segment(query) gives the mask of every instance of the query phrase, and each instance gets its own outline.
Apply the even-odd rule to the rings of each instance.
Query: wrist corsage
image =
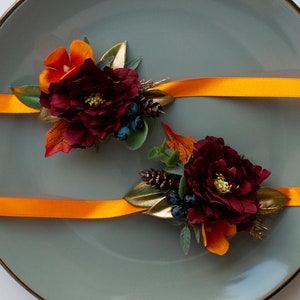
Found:
[[[249,232],[251,236],[261,240],[264,236],[267,228],[264,222],[264,217],[280,210],[288,199],[286,195],[275,189],[261,187],[262,182],[272,173],[260,166],[252,164],[249,160],[239,155],[237,151],[225,144],[223,139],[210,136],[198,141],[191,137],[186,137],[174,133],[170,127],[164,124],[169,140],[164,141],[162,145],[153,148],[149,155],[151,159],[156,158],[160,159],[164,166],[161,170],[151,169],[145,170],[140,173],[143,181],[132,189],[124,198],[133,205],[150,207],[145,213],[158,217],[167,219],[172,224],[182,226],[180,240],[184,253],[187,254],[190,246],[192,230],[198,243],[202,240],[203,245],[212,253],[223,255],[228,251],[229,247],[228,237],[233,236],[240,231]]]
[[[104,53],[100,60],[96,61],[92,49],[87,40],[74,40],[70,45],[70,53],[64,48],[57,48],[44,60],[45,70],[40,73],[40,86],[24,86],[11,88],[19,100],[31,108],[40,110],[39,120],[46,122],[55,122],[46,134],[46,148],[45,157],[50,156],[60,151],[67,153],[74,148],[84,148],[105,143],[112,137],[125,142],[129,149],[135,150],[142,146],[146,139],[148,132],[147,118],[158,118],[163,111],[162,106],[172,101],[172,97],[162,91],[155,89],[158,82],[140,80],[136,70],[142,60],[142,56],[127,62],[126,54],[127,42],[119,43]]]

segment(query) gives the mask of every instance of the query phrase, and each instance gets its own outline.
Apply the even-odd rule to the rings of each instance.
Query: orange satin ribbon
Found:
[[[249,77],[215,77],[213,78],[198,78],[174,81],[159,85],[156,88],[167,92],[175,98],[188,97],[201,97],[205,96],[214,97],[272,97],[295,98],[300,98],[300,78],[271,78]],[[14,95],[8,94],[0,94],[0,113],[33,113],[38,112],[38,110],[32,109],[21,103]]]
[[[29,107],[20,102],[16,96],[12,94],[0,94],[0,113],[36,113],[40,111],[38,110],[36,110]]]
[[[247,77],[219,77],[217,78],[198,78],[174,81],[159,85],[156,88],[167,92],[175,98],[200,96],[217,97],[267,97],[300,98],[300,78],[269,78]]]
[[[285,206],[300,206],[300,189],[299,187],[289,188],[283,187],[281,188],[276,188],[276,189],[284,194],[290,199],[286,204]]]
[[[13,217],[23,217],[46,218],[59,218],[82,219],[97,219],[119,217],[147,210],[147,208],[141,208],[133,206],[124,199],[112,200],[75,200],[57,199],[35,198],[24,198],[0,197],[0,216]],[[276,188],[280,191],[287,195],[290,199],[286,204],[286,206],[300,206],[300,188]]]
[[[133,206],[123,199],[113,200],[76,200],[58,199],[36,198],[0,197],[0,216],[19,217],[51,218],[97,219],[118,217],[146,210],[146,208],[140,208]]]
[[[300,79],[298,78],[241,78],[226,77],[228,78],[199,78],[175,81],[162,84],[156,87],[170,94],[175,98],[186,97],[204,96],[219,97],[271,97],[300,98]],[[93,219],[118,217],[147,210],[145,208],[140,208],[130,205],[125,199],[113,200],[71,200],[59,199],[27,198],[0,197],[0,216],[21,217],[58,218]],[[0,94],[0,113],[35,113],[39,110],[32,109],[21,103],[14,95],[8,94]],[[290,199],[285,206],[300,206],[300,188],[279,188],[277,189],[287,195]]]

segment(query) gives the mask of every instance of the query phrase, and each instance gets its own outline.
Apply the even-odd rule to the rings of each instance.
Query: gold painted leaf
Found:
[[[257,195],[260,205],[260,206],[258,214],[263,215],[268,215],[277,212],[282,209],[287,201],[289,200],[287,196],[281,192],[275,189],[263,187],[262,189],[261,187],[257,193]]]
[[[269,229],[263,222],[263,220],[257,218],[254,222],[254,223],[249,233],[254,238],[258,240],[262,240],[266,236],[265,231],[269,230]]]
[[[44,107],[40,110],[40,113],[38,117],[38,120],[42,122],[51,123],[58,121],[60,119],[57,117],[53,116],[50,114],[48,109]]]
[[[173,218],[171,211],[172,207],[167,201],[165,196],[164,198],[155,203],[152,207],[145,212],[146,214],[160,218],[168,219]]]
[[[138,207],[144,207],[149,208],[159,201],[165,198],[165,193],[147,184],[147,183],[143,181],[133,187],[133,189],[127,193],[123,198],[131,204]]]
[[[113,69],[120,68],[124,68],[124,67],[126,63],[126,57],[127,45],[127,41],[124,41],[115,45],[104,53],[100,59],[101,61],[106,59],[110,57],[114,57],[113,58],[111,65],[112,70]]]
[[[149,98],[158,103],[162,106],[168,105],[174,101],[174,98],[169,94],[161,90],[153,88],[146,90],[143,94],[144,96]]]

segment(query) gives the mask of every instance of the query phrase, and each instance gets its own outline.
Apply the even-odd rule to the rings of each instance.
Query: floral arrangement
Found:
[[[193,137],[187,137],[176,134],[168,125],[164,124],[165,130],[169,138],[160,146],[155,146],[149,155],[149,159],[158,158],[165,165],[162,170],[148,169],[140,173],[142,181],[126,195],[125,199],[134,205],[149,207],[147,213],[153,216],[168,219],[173,225],[183,225],[180,235],[181,245],[185,254],[189,251],[192,229],[199,244],[202,236],[203,245],[211,252],[223,256],[229,249],[228,237],[234,236],[238,231],[247,231],[252,236],[261,240],[265,235],[264,231],[268,229],[264,222],[263,218],[278,211],[284,206],[287,199],[286,195],[274,189],[261,187],[262,182],[270,175],[269,171],[257,165],[253,165],[249,160],[239,155],[236,150],[226,145],[223,139],[210,136],[196,142]]]
[[[153,216],[166,219],[173,225],[181,226],[180,239],[184,253],[188,254],[193,231],[198,244],[202,241],[207,250],[218,255],[224,255],[229,249],[228,237],[233,237],[237,232],[245,231],[257,239],[262,239],[267,229],[264,217],[277,212],[285,205],[288,197],[277,189],[261,187],[262,182],[271,174],[268,170],[253,164],[224,142],[222,138],[209,136],[197,141],[191,136],[187,137],[177,134],[165,123],[164,128],[169,139],[164,141],[161,146],[155,146],[149,154],[149,158],[158,159],[165,165],[161,170],[151,169],[140,172],[142,181],[126,194],[123,199],[131,208],[124,214],[133,212],[132,207]],[[69,52],[64,48],[57,48],[44,61],[45,68],[39,76],[40,86],[26,85],[12,88],[13,93],[23,104],[39,111],[39,121],[55,123],[46,134],[45,157],[50,156],[58,152],[68,153],[72,148],[86,148],[108,142],[112,138],[123,141],[131,151],[140,148],[146,140],[148,132],[148,118],[158,118],[163,112],[163,106],[173,101],[175,97],[157,87],[161,82],[157,82],[141,80],[136,70],[142,61],[141,56],[127,62],[127,41],[119,43],[107,50],[97,62],[89,42],[85,40],[75,40],[71,43]],[[186,89],[193,89],[187,95],[198,95],[198,79],[194,81],[183,81],[185,96]],[[183,95],[180,91],[177,98]]]
[[[70,54],[62,47],[55,49],[44,61],[45,68],[40,75],[40,86],[29,86],[13,87],[12,90],[19,100],[28,106],[40,110],[39,121],[54,122],[53,126],[46,134],[46,158],[60,151],[67,153],[74,148],[84,148],[105,143],[112,137],[125,142],[129,149],[135,150],[142,146],[146,139],[148,131],[147,118],[157,118],[164,112],[162,106],[172,101],[172,97],[161,91],[153,89],[159,82],[146,81],[140,80],[136,70],[142,60],[142,56],[127,62],[126,54],[127,42],[119,43],[104,53],[97,63],[94,57],[93,51],[86,38],[84,41],[74,40],[70,45]]]

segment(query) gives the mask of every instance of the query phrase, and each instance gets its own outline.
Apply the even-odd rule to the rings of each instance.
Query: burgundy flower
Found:
[[[112,133],[116,133],[121,126],[121,121],[128,107],[139,94],[140,84],[137,71],[125,68],[113,69],[106,67],[102,70],[97,67],[91,59],[86,59],[77,73],[71,77],[67,77],[58,82],[51,83],[49,89],[49,94],[42,92],[40,99],[41,105],[48,109],[50,114],[65,120],[69,123],[65,131],[64,136],[65,141],[74,148],[79,147],[89,147],[98,141],[107,139]]]
[[[256,194],[261,184],[270,174],[270,172],[257,165],[253,165],[250,161],[241,157],[235,150],[228,146],[224,145],[223,138],[207,137],[197,142],[191,158],[185,166],[185,176],[188,186],[198,198],[196,206],[188,209],[188,220],[193,223],[207,223],[221,220],[225,220],[232,224],[236,224],[238,230],[249,230],[252,226],[257,214],[259,207],[259,203]]]

